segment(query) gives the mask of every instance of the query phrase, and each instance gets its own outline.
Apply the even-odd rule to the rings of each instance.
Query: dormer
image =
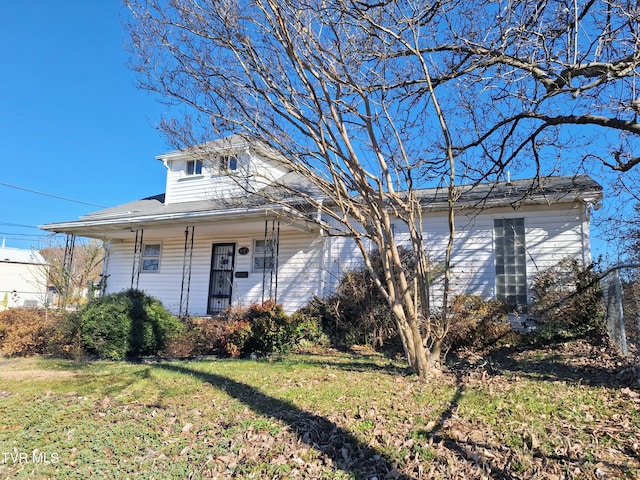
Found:
[[[158,156],[157,159],[163,162],[167,170],[165,204],[194,201],[229,199],[245,196],[247,191],[257,191],[281,178],[287,171],[282,162],[264,158],[260,153],[261,149],[253,148],[243,137],[233,136],[228,138],[207,143],[185,150],[174,151]]]

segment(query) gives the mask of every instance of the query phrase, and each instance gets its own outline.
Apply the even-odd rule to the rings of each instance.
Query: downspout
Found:
[[[582,259],[582,265],[584,269],[589,265],[591,261],[590,246],[589,231],[588,227],[590,219],[590,211],[593,203],[588,201],[583,200],[581,201],[580,216],[580,227],[581,235],[582,253],[581,251]]]
[[[319,232],[321,241],[320,254],[320,259],[318,281],[318,297],[322,298],[325,294],[327,270],[326,269],[330,263],[325,257],[330,256],[330,246],[328,246],[329,238],[325,229],[322,225],[322,212],[323,200],[320,200],[317,208],[316,221],[319,226]]]
[[[582,250],[581,248],[582,256],[582,267],[584,268],[587,264],[586,258],[585,231],[585,217],[589,215],[587,215],[588,204],[584,201],[580,211],[581,238]]]

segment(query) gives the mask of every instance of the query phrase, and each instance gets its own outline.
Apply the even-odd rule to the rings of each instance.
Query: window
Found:
[[[161,244],[145,244],[143,247],[141,259],[141,272],[156,272],[159,270],[159,266],[161,249]]]
[[[270,270],[274,269],[274,264],[275,254],[273,246],[273,240],[270,239],[266,240],[254,240],[253,265],[253,270]]]
[[[526,250],[525,243],[525,226],[523,217],[513,219],[495,219],[494,224],[496,284],[496,297],[510,307],[517,309],[527,304]]]
[[[197,175],[201,175],[202,173],[202,161],[198,160],[190,160],[186,162],[186,169],[185,171],[186,175],[190,176]]]
[[[218,168],[220,172],[236,171],[238,168],[238,161],[236,156],[219,156],[218,159]]]

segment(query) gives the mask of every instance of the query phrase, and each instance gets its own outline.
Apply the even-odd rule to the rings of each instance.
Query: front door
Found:
[[[212,248],[212,257],[208,305],[207,314],[215,314],[221,312],[231,303],[233,282],[234,256],[235,244],[228,243],[222,244],[214,244]]]

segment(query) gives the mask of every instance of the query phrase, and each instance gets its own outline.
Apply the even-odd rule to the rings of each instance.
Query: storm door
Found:
[[[220,312],[230,305],[232,297],[234,257],[235,244],[224,243],[226,244],[214,244],[212,248],[212,252],[211,271],[207,314],[215,314]]]

